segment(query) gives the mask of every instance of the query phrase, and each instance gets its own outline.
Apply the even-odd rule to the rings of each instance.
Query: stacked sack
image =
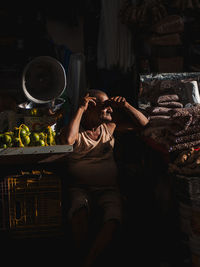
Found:
[[[194,147],[200,145],[200,129],[199,125],[200,119],[200,105],[199,94],[196,89],[190,92],[196,96],[193,99],[185,94],[187,86],[186,82],[184,85],[185,93],[180,89],[183,84],[180,86],[176,86],[168,88],[163,89],[163,87],[159,89],[155,90],[154,94],[152,94],[150,101],[151,105],[144,110],[149,119],[149,123],[147,127],[144,132],[144,136],[154,139],[157,142],[165,146],[169,152],[177,152]]]
[[[170,119],[176,121],[179,127],[171,127],[168,134],[170,142],[169,145],[170,145],[169,150],[170,152],[181,151],[186,149],[190,149],[192,147],[196,147],[200,146],[200,126],[199,128],[200,122],[200,104],[191,107],[172,110],[170,112]]]

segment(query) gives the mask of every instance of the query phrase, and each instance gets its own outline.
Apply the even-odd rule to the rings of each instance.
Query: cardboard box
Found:
[[[153,57],[151,61],[153,69],[155,72],[166,73],[183,72],[184,61],[183,57],[171,57],[167,58]]]

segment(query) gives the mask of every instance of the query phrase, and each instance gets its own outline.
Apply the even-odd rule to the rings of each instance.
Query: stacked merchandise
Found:
[[[149,101],[144,110],[149,119],[149,123],[144,132],[144,136],[154,139],[156,142],[164,146],[168,152],[178,152],[191,147],[194,146],[200,145],[200,136],[196,134],[200,133],[199,127],[200,115],[200,100],[197,80],[187,80],[183,81],[160,81],[154,82],[153,88],[153,94],[145,94]],[[143,86],[143,91],[145,91],[145,83]]]
[[[166,7],[164,1],[160,0],[138,1],[132,1],[126,0],[122,3],[119,14],[121,22],[132,28],[138,27],[143,29],[145,28],[149,28],[149,26],[156,23],[160,20],[168,15],[168,12]]]
[[[183,70],[184,59],[183,56],[183,48],[182,37],[184,30],[184,22],[183,18],[179,15],[169,15],[163,18],[157,23],[152,27],[152,33],[148,41],[151,46],[151,64],[154,70],[158,72],[182,72]],[[173,64],[170,63],[173,61]]]
[[[180,124],[181,126],[182,124],[182,129],[179,130],[171,128],[169,132],[170,146],[169,151],[171,152],[175,152],[180,151],[194,147],[196,147],[200,146],[200,129],[199,125],[200,119],[200,105],[198,104],[195,106],[175,110],[171,112],[171,119],[174,120],[178,120]]]
[[[144,42],[143,46],[148,47],[149,52],[148,59],[150,67],[154,72],[182,72],[184,63],[183,39],[185,27],[184,19],[182,15],[176,8],[171,8],[176,12],[171,12],[169,3],[167,1],[159,0],[150,0],[148,1],[140,1],[136,4],[132,4],[131,1],[125,1],[121,8],[120,12],[120,16],[121,22],[129,27],[130,29],[139,33],[138,48],[140,51],[141,47],[141,42]],[[173,65],[171,63],[173,59]]]
[[[200,266],[200,179],[200,106],[198,86],[197,81],[186,80],[183,84],[183,81],[159,82],[154,82],[155,86],[155,93],[149,97],[149,103],[151,104],[144,109],[149,118],[149,124],[144,132],[144,136],[154,140],[158,144],[164,147],[170,156],[170,161],[168,165],[169,176],[172,177],[180,222],[181,239],[183,246],[188,252],[189,254],[185,255],[187,259],[191,261],[191,266],[195,267]],[[185,99],[183,92],[185,93],[190,86],[193,98],[189,98]]]

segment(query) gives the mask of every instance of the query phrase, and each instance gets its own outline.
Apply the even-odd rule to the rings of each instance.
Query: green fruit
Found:
[[[39,141],[40,139],[40,137],[38,133],[34,132],[32,132],[31,135],[31,141],[34,143]]]
[[[14,132],[10,131],[6,132],[4,134],[12,136],[14,135]]]
[[[28,146],[30,142],[30,137],[27,135],[22,137],[22,141],[25,146]]]
[[[8,145],[7,143],[7,147],[13,147],[13,143],[9,143]]]
[[[13,140],[13,146],[15,147],[19,147],[20,143],[20,139],[17,137],[16,136]]]
[[[45,146],[45,144],[44,140],[40,140],[36,143],[40,146]]]
[[[28,133],[29,131],[30,133],[29,127],[26,125],[24,124],[20,127],[23,129]]]
[[[4,134],[0,134],[0,142],[3,142],[4,136]]]
[[[20,136],[23,137],[27,135],[27,133],[25,129],[21,129],[20,132]]]
[[[41,132],[39,134],[40,140],[45,140],[45,133]]]
[[[8,144],[12,142],[12,137],[10,135],[6,134],[4,134],[4,140],[5,144]]]
[[[7,148],[7,144],[2,144],[1,143],[0,148]]]
[[[14,131],[13,129],[14,135],[16,137],[18,137],[19,133],[19,128],[18,127],[14,127]]]

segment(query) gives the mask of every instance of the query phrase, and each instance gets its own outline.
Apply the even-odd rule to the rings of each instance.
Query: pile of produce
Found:
[[[50,126],[45,127],[42,131],[38,132],[34,131],[30,131],[29,127],[25,124],[21,124],[19,127],[15,127],[12,131],[0,133],[0,148],[15,147],[45,146],[57,145],[56,144],[56,132],[54,132]]]

